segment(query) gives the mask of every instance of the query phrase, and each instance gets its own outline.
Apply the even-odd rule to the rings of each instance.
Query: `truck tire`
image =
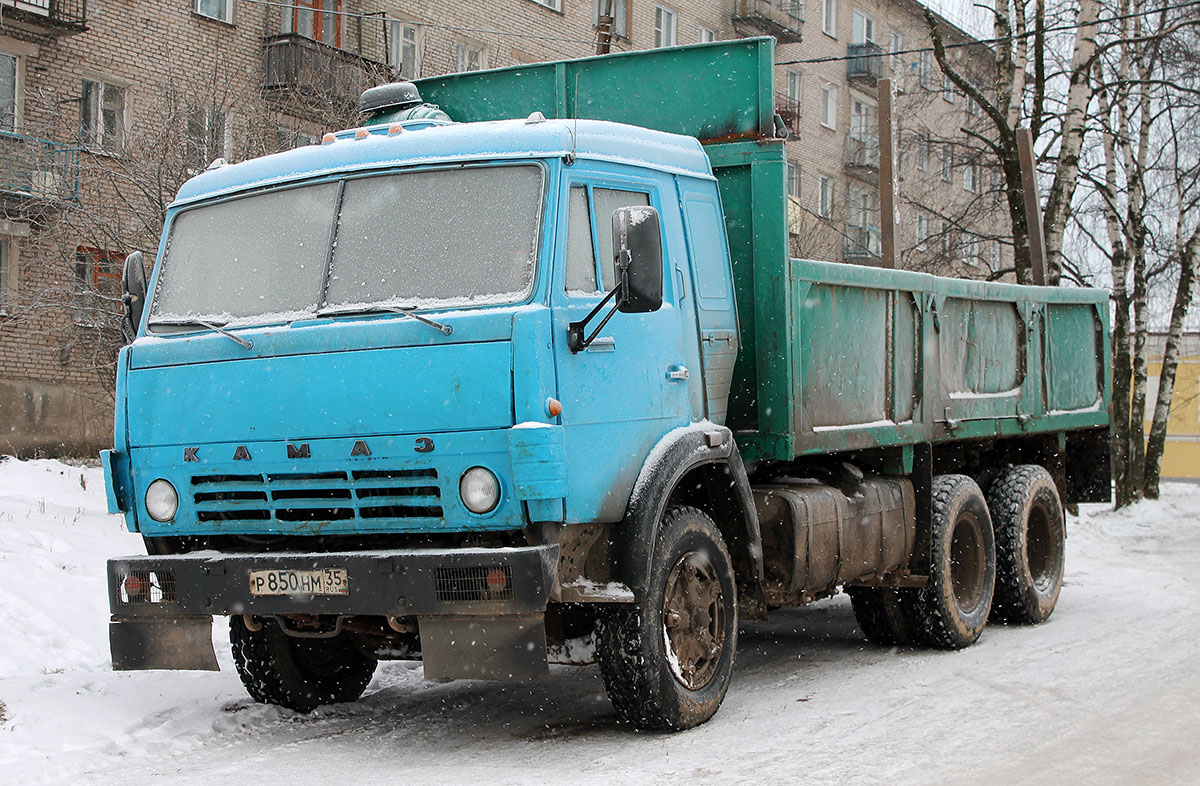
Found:
[[[376,669],[377,661],[364,655],[343,635],[329,639],[298,638],[286,635],[272,618],[263,620],[260,630],[253,631],[246,627],[241,616],[230,617],[230,640],[237,672],[249,694],[257,702],[281,706],[300,712],[309,712],[321,705],[354,701],[361,696]]]
[[[1062,587],[1065,557],[1065,516],[1055,482],[1047,470],[1037,465],[1020,465],[1009,468],[999,475],[989,489],[988,502],[995,532],[997,557],[996,586],[992,612],[993,620],[1032,625],[1045,621],[1053,611]]]
[[[621,717],[639,729],[678,730],[694,727],[708,720],[717,711],[727,691],[732,673],[737,640],[737,606],[736,587],[730,557],[719,530],[705,513],[693,507],[671,507],[661,519],[645,595],[639,603],[604,610],[597,623],[597,655],[608,697]]]
[[[943,475],[934,477],[932,486],[930,575],[927,586],[914,592],[910,600],[910,613],[922,642],[930,646],[949,649],[960,649],[971,645],[978,639],[987,623],[995,585],[996,561],[993,531],[986,501],[976,482],[966,475]]]
[[[846,589],[850,597],[855,617],[863,633],[871,642],[884,646],[905,646],[918,642],[917,632],[909,618],[910,597],[915,590],[886,587],[851,587]]]

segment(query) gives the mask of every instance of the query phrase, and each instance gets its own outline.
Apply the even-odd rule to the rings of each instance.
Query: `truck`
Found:
[[[216,669],[212,619],[228,617],[233,661],[251,698],[302,712],[360,697],[382,659],[420,659],[426,678],[523,680],[547,675],[550,663],[597,662],[617,716],[637,728],[683,730],[712,718],[731,684],[740,624],[846,591],[865,637],[881,644],[959,649],[976,642],[989,620],[1036,624],[1051,615],[1063,584],[1067,505],[1109,499],[1110,352],[1107,295],[1097,290],[1020,286],[789,257],[784,147],[773,118],[773,39],[758,38],[457,74],[368,89],[363,124],[291,151],[209,169],[185,183],[170,208],[149,282],[136,256],[125,267],[130,342],[118,355],[114,449],[102,452],[109,506],[144,538],[147,553],[107,562],[114,669]]]

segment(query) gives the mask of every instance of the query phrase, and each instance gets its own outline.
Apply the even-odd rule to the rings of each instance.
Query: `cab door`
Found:
[[[623,516],[634,481],[651,449],[668,430],[689,421],[688,385],[680,316],[675,312],[672,276],[664,277],[663,305],[658,311],[641,314],[615,313],[588,348],[573,354],[568,347],[568,325],[584,318],[616,284],[611,224],[613,211],[623,206],[648,205],[658,209],[664,225],[668,219],[679,222],[677,204],[664,209],[662,185],[652,180],[571,173],[560,196],[558,238],[551,298],[554,327],[554,347],[567,457],[568,494],[566,514],[568,522],[617,521]],[[587,335],[595,329],[612,307],[611,301],[587,325]],[[672,255],[686,252],[664,247],[664,267],[672,270]]]

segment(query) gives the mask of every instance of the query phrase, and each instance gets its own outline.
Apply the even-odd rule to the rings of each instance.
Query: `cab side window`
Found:
[[[649,194],[640,192],[577,185],[572,187],[569,194],[569,208],[566,253],[565,290],[571,294],[590,294],[606,291],[615,285],[616,279],[613,255],[611,221],[612,212],[621,207],[649,205]]]

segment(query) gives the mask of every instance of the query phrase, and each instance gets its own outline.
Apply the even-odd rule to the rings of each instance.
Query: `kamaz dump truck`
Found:
[[[421,95],[444,111],[411,112],[411,84],[368,90],[364,125],[296,150],[210,169],[186,182],[169,210],[150,283],[127,266],[132,342],[119,353],[114,450],[103,452],[110,506],[144,537],[148,554],[110,560],[111,650],[115,669],[216,669],[211,620],[228,617],[235,666],[252,698],[302,711],[359,698],[381,659],[421,659],[426,678],[528,679],[548,673],[548,663],[593,653],[618,716],[642,728],[685,729],[717,711],[732,677],[740,623],[847,591],[865,636],[876,642],[960,649],[976,641],[990,618],[1035,624],[1051,615],[1063,581],[1065,504],[1108,499],[1109,346],[1107,297],[1102,291],[1026,287],[789,258],[783,142],[774,135],[772,39],[751,39],[444,76],[417,82]]]

